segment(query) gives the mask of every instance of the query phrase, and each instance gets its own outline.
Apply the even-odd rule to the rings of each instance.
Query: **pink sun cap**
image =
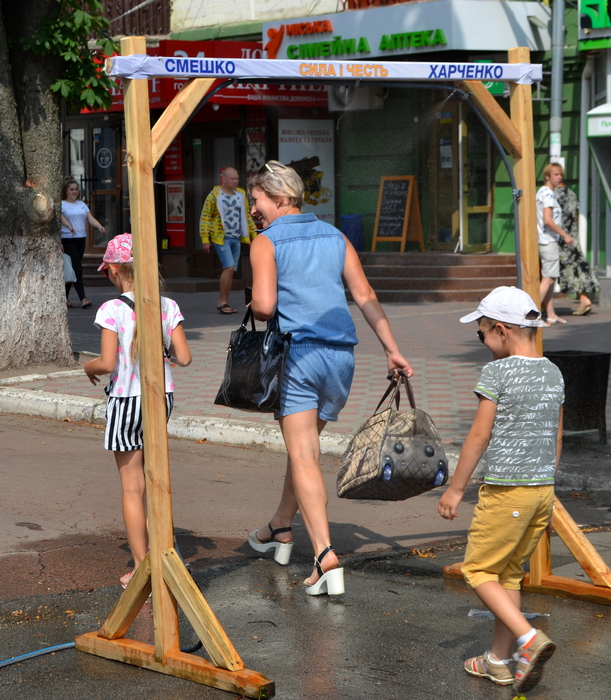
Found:
[[[108,242],[103,258],[103,262],[97,270],[100,271],[107,267],[109,263],[114,264],[133,263],[132,249],[133,245],[132,240],[132,235],[129,233],[124,233],[116,236]]]

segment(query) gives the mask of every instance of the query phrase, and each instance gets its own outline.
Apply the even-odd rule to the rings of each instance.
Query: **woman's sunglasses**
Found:
[[[275,175],[274,171],[268,163],[265,163],[258,171],[259,175],[263,174],[267,171],[273,175]]]

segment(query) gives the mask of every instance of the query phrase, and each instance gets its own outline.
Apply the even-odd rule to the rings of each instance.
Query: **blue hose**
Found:
[[[14,664],[51,653],[76,647],[74,642],[70,642],[46,648],[2,661],[0,661],[0,668],[6,667]],[[193,653],[198,650],[203,646],[201,641],[199,641],[191,647],[181,648],[181,652],[186,653]]]
[[[50,653],[75,647],[75,642],[66,643],[46,648],[19,656],[8,659],[4,661],[0,661],[0,668],[2,668],[17,663]]]

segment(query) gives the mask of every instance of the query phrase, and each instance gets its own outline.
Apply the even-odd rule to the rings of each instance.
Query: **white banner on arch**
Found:
[[[310,79],[376,81],[384,80],[413,81],[447,81],[466,80],[515,82],[523,85],[542,81],[542,65],[536,64],[398,62],[389,61],[301,61],[258,59],[189,58],[140,55],[113,56],[106,63],[106,71],[110,76],[131,79],[164,77],[185,78],[263,78],[289,80]]]

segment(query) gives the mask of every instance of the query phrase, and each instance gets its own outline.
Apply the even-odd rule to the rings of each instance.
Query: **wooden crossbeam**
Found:
[[[467,81],[457,81],[456,85],[462,90],[471,94],[473,101],[484,116],[505,149],[513,157],[521,158],[523,153],[521,134],[507,114],[481,81]]]
[[[173,140],[179,133],[205,95],[210,89],[214,83],[214,79],[197,78],[188,81],[166,109],[151,130],[151,148],[153,165],[155,165],[163,155]]]

